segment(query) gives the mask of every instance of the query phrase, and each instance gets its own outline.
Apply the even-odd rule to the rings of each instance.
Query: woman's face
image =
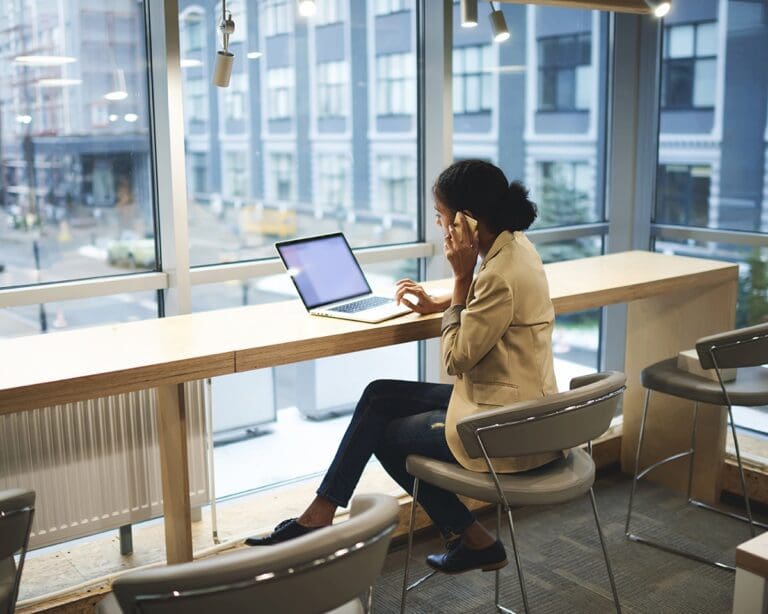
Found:
[[[435,198],[435,206],[434,206],[436,218],[436,224],[442,229],[444,238],[447,238],[449,234],[449,227],[453,224],[456,213],[444,205],[442,203],[438,198]]]

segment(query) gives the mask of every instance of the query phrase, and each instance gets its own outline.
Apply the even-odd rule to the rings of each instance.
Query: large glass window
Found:
[[[0,217],[0,288],[38,283],[87,278],[154,269],[154,226],[147,85],[147,55],[143,5],[130,0],[116,0],[82,7],[76,3],[26,2],[24,11],[5,6],[0,13],[0,83]],[[148,244],[153,257],[118,263],[109,257],[111,252],[130,250],[140,241]]]
[[[661,101],[664,108],[675,109],[712,108],[715,102],[715,84],[718,26],[717,22],[704,22],[669,25],[664,28],[664,57]]]
[[[588,110],[592,82],[591,59],[591,32],[576,35],[558,36],[550,36],[538,39],[539,85],[538,100],[539,110],[558,111]]]

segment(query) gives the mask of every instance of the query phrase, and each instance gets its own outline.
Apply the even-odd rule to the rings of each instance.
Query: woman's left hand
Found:
[[[477,234],[471,230],[463,213],[457,211],[454,224],[448,226],[448,233],[444,241],[444,252],[457,281],[466,281],[472,279],[478,256]]]

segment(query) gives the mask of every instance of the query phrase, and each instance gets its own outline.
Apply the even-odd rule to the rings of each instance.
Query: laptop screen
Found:
[[[310,309],[338,301],[369,294],[371,290],[343,234],[335,234],[277,243],[276,247],[306,307]]]

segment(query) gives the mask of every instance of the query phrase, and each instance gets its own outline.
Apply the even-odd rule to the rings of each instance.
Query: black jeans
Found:
[[[368,385],[360,399],[333,461],[317,491],[318,495],[341,507],[347,505],[369,459],[374,453],[392,478],[408,493],[412,493],[414,479],[406,470],[406,457],[412,453],[447,462],[457,462],[446,443],[444,431],[446,412],[452,389],[452,385],[390,380],[377,380]],[[423,482],[419,486],[418,501],[445,537],[462,533],[475,521],[475,517],[453,493]]]

